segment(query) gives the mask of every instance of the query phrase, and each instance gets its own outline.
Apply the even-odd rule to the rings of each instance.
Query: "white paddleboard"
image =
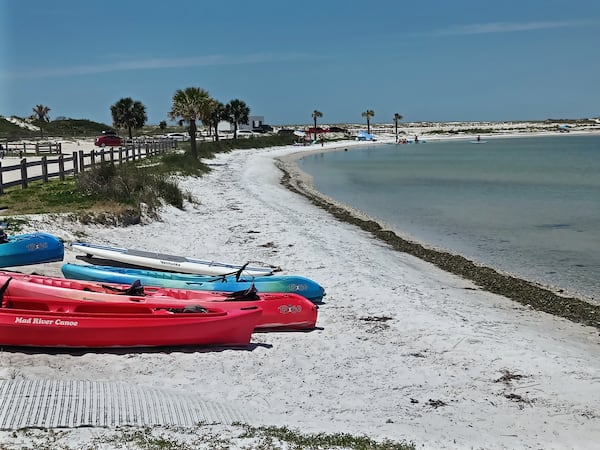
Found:
[[[237,265],[180,256],[164,254],[146,251],[129,249],[79,242],[70,243],[71,248],[83,253],[89,257],[99,258],[134,266],[149,268],[166,271],[217,276],[235,273],[241,269],[243,265]],[[249,267],[243,267],[242,274],[250,276],[264,276],[273,274],[274,268]]]

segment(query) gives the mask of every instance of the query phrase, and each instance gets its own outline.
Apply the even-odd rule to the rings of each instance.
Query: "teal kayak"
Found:
[[[20,266],[43,263],[47,262],[62,261],[64,256],[64,245],[61,239],[53,235],[40,232],[11,235],[5,235],[3,232],[0,238],[0,267],[7,267]]]
[[[294,293],[302,296],[314,303],[320,303],[325,295],[324,288],[314,281],[305,277],[291,275],[287,276],[283,275],[277,276],[273,275],[252,277],[244,275],[237,277],[235,275],[209,276],[131,268],[95,265],[83,265],[67,263],[63,265],[61,269],[64,276],[70,279],[105,282],[106,283],[131,284],[138,280],[142,285],[192,290],[234,292],[250,289],[253,284],[258,292]]]

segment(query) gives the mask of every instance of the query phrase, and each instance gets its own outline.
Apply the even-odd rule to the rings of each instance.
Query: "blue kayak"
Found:
[[[7,267],[20,266],[43,263],[47,262],[62,261],[64,256],[64,243],[57,237],[50,234],[39,232],[13,235],[3,235],[0,241],[0,267]]]
[[[248,290],[253,284],[258,292],[296,293],[315,303],[321,302],[325,294],[324,288],[311,279],[299,276],[277,276],[273,275],[252,277],[243,275],[237,278],[235,275],[209,276],[159,271],[144,269],[95,265],[83,265],[67,263],[62,266],[62,273],[67,278],[72,279],[132,285],[137,279],[144,285],[149,286],[164,287],[191,290],[232,292]]]

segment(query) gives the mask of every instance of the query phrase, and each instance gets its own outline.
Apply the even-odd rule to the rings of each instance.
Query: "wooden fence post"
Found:
[[[79,173],[78,164],[78,156],[77,152],[73,152],[72,155],[73,168],[73,172],[74,174],[78,174]]]
[[[92,170],[95,166],[95,151],[93,148],[90,152],[91,161],[90,162],[90,167]]]
[[[78,151],[79,161],[80,162],[79,167],[80,172],[83,172],[85,169],[84,153],[83,150],[79,150],[81,151]]]
[[[47,157],[45,156],[44,155],[41,159],[42,177],[43,183],[47,183],[48,181],[48,168]]]
[[[59,171],[59,177],[61,181],[65,181],[65,169],[64,158],[62,154],[60,154],[58,159]]]
[[[20,163],[21,167],[21,184],[23,189],[25,189],[28,187],[27,172],[27,162],[25,158],[23,158]]]

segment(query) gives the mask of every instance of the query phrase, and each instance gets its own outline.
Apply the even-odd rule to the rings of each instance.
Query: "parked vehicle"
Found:
[[[329,128],[329,132],[345,133],[348,131],[345,129],[340,127],[334,126],[330,127]]]
[[[102,147],[118,147],[122,146],[122,139],[118,135],[110,134],[106,134],[97,137],[95,141],[95,146]]]
[[[268,133],[273,132],[273,127],[269,125],[263,124],[251,130],[253,131],[253,132],[262,134],[264,133]]]
[[[248,138],[257,136],[258,134],[250,130],[237,130],[237,137],[240,138]]]
[[[281,129],[277,131],[277,134],[280,135],[289,136],[294,135],[294,130],[292,129]]]
[[[169,133],[164,136],[168,139],[173,139],[173,140],[182,142],[191,140],[191,137],[186,133]]]
[[[320,128],[322,127],[317,127],[316,130],[316,134],[325,133],[329,131],[328,129]],[[306,131],[307,133],[314,134],[315,132],[315,128],[313,127],[307,129]]]

